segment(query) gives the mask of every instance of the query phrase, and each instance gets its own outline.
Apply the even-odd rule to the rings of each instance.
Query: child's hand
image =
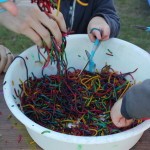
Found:
[[[110,112],[112,121],[114,124],[115,126],[116,124],[116,126],[121,128],[122,127],[126,127],[132,124],[133,120],[133,119],[128,120],[122,116],[121,111],[122,99],[121,99],[117,101],[114,105],[111,110],[111,114]]]
[[[0,1],[0,7],[4,8],[5,9],[11,13],[12,15],[16,16],[18,12],[17,13],[17,8],[15,4],[12,2],[11,1],[1,2],[1,0]]]
[[[100,40],[108,40],[110,35],[110,28],[109,26],[106,22],[102,17],[97,17],[99,16],[92,18],[88,25],[88,34],[91,41],[94,42],[96,38]],[[99,29],[97,30],[91,30],[93,29]],[[98,31],[99,30],[101,31]]]

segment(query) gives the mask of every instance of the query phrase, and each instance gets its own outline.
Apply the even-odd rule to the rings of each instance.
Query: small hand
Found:
[[[10,1],[8,1],[6,2],[1,3],[0,1],[0,7],[4,8],[5,9],[10,12],[13,16],[16,16],[18,13],[16,5],[12,2]]]
[[[102,17],[97,17],[99,16],[92,18],[88,25],[88,34],[91,41],[94,42],[96,38],[100,40],[108,40],[110,35],[110,28],[108,24],[106,22]],[[92,32],[90,31],[94,28],[100,29],[101,32],[97,31],[99,30],[93,30]]]
[[[114,124],[116,126],[120,128],[122,127],[126,127],[132,124],[133,123],[133,119],[129,119],[129,120],[123,117],[121,113],[121,111],[122,99],[121,99],[117,101],[114,105],[111,110],[111,113],[110,113],[112,121]]]

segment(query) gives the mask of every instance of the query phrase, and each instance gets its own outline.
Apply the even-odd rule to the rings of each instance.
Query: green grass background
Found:
[[[121,25],[121,30],[119,36],[117,37],[127,41],[128,41],[146,50],[146,51],[150,51],[150,33],[143,31],[135,29],[132,27],[130,26],[135,25],[139,25],[150,26],[150,8],[148,5],[147,0],[114,0],[119,17],[120,15]],[[34,44],[31,40],[22,35],[18,35],[12,32],[1,26],[0,27],[0,44],[2,44],[9,48],[13,53],[20,53],[26,49]]]

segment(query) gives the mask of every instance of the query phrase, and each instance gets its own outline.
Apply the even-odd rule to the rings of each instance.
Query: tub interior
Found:
[[[149,70],[150,62],[150,58],[149,54],[140,48],[130,43],[117,39],[113,38],[109,40],[101,43],[98,48],[93,59],[96,64],[96,69],[101,70],[106,64],[111,66],[114,70],[119,72],[120,73],[133,72],[136,68],[137,70],[136,72],[132,74],[137,83],[149,78],[150,78],[150,68]],[[34,46],[28,49],[23,53],[20,55],[25,59],[21,59],[20,57],[16,58],[9,69],[9,73],[11,73],[11,74],[7,80],[12,84],[10,94],[11,92],[11,95],[15,96],[14,87],[16,91],[20,90],[18,84],[21,84],[21,82],[26,80],[27,78],[27,70],[28,70],[28,76],[33,78],[32,74],[33,72],[36,77],[42,77],[42,68],[44,60],[44,59],[41,55],[39,60],[39,58],[38,51],[36,46]],[[93,43],[89,41],[87,35],[84,35],[78,36],[75,35],[67,38],[67,43],[66,52],[68,63],[68,67],[73,67],[77,69],[81,69],[82,70],[86,64],[88,60],[85,51],[86,50],[90,52],[93,46]],[[57,70],[56,69],[56,64],[49,64],[44,70],[44,74],[50,75],[52,74],[56,74]],[[105,53],[108,53],[108,49],[112,52],[113,56],[110,56]],[[20,103],[20,101],[17,97],[14,100],[16,104]],[[45,52],[44,54],[44,49],[40,49],[41,53],[46,57],[47,57]],[[132,80],[131,76],[127,76],[127,80]],[[26,70],[25,63],[24,65],[24,60],[25,60],[28,69]]]
[[[101,42],[96,52],[94,57],[94,61],[98,70],[101,70],[106,64],[111,66],[114,70],[122,73],[131,72],[137,69],[137,71],[132,74],[137,83],[149,78],[150,78],[150,68],[149,70],[150,62],[150,57],[149,53],[138,47],[128,42],[115,38],[109,39],[111,40]],[[44,58],[40,56],[40,60],[37,48],[38,47],[34,46],[23,52],[20,56],[25,59],[19,58],[21,57],[16,58],[9,68],[6,74],[4,81],[4,94],[6,102],[8,106],[12,112],[23,124],[31,129],[32,124],[33,122],[29,120],[21,118],[25,116],[20,111],[18,104],[20,104],[20,99],[15,96],[14,88],[18,92],[20,91],[19,84],[27,79],[27,71],[30,78],[33,72],[36,77],[42,77],[42,69]],[[93,46],[93,44],[89,39],[87,35],[72,35],[67,37],[67,43],[66,52],[68,63],[68,67],[73,67],[77,69],[83,69],[86,64],[88,60],[85,51],[86,50],[90,52]],[[49,64],[44,70],[44,74],[50,75],[52,74],[56,74],[57,70],[56,69],[56,64]],[[44,52],[44,48],[39,51],[46,57],[48,56]],[[108,49],[112,52],[113,56],[107,55]],[[131,76],[127,76],[127,80],[131,80]],[[38,125],[39,133],[42,131],[40,129]],[[27,70],[24,61],[25,61],[28,69]],[[107,137],[105,142],[109,141]],[[80,140],[75,139],[76,142]],[[89,143],[92,141],[88,139]],[[145,129],[141,130],[142,133]],[[135,130],[133,130],[134,135]],[[110,139],[113,140],[114,138]],[[28,125],[31,124],[31,126]],[[98,143],[98,138],[97,141]],[[95,141],[97,140],[92,140]]]

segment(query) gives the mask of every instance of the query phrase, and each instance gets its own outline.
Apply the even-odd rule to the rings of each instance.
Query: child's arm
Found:
[[[93,12],[90,23],[89,22],[88,29],[88,34],[92,28],[98,28],[102,30],[102,40],[106,40],[112,37],[116,37],[118,34],[120,29],[120,25],[119,18],[116,13],[115,6],[114,8],[113,0],[94,0],[93,3]],[[92,36],[91,39],[92,41]]]
[[[139,119],[146,118],[150,118],[150,79],[146,80],[143,83],[139,84],[136,85],[132,87],[128,90],[123,98],[123,100],[119,100],[119,101],[115,103],[111,111],[111,117],[114,124],[119,127],[123,127],[129,125],[132,121],[132,119]],[[124,122],[120,122],[121,118],[124,118]],[[129,124],[126,124],[126,121],[129,121]]]
[[[140,84],[138,84],[130,88],[126,93],[123,99],[122,107],[121,108],[121,112],[127,119],[134,118],[150,118],[150,79],[148,79],[146,80]]]

